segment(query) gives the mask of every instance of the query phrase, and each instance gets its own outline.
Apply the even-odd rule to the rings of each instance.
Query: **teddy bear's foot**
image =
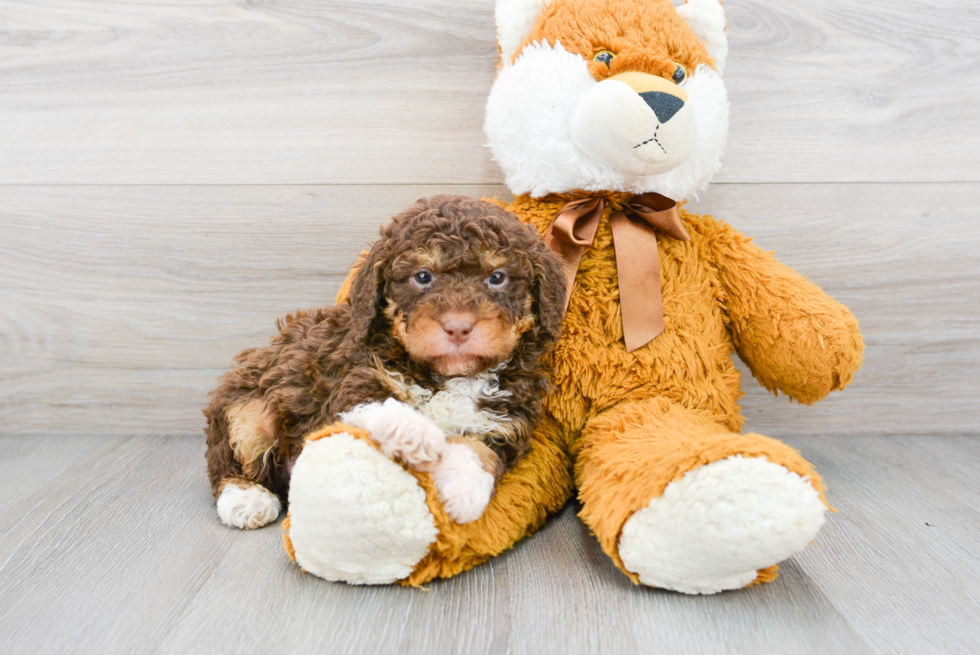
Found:
[[[227,482],[224,486],[217,500],[216,505],[217,512],[221,521],[230,527],[242,529],[256,529],[264,526],[278,519],[282,504],[277,496],[259,484],[242,481],[241,483]]]
[[[763,457],[744,457],[737,455],[695,469],[668,485],[662,494],[634,513],[623,527],[618,546],[618,552],[626,569],[637,575],[641,583],[689,594],[710,594],[746,586],[756,579],[757,571],[783,561],[807,546],[823,525],[825,507],[816,491],[807,479]]]
[[[342,432],[307,443],[292,472],[290,495],[289,536],[297,563],[305,570],[325,579],[353,584],[382,584],[395,582],[408,576],[427,553],[438,532],[434,519],[427,505],[426,494],[415,477],[368,442]]]

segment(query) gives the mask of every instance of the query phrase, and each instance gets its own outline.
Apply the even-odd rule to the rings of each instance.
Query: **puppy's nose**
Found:
[[[657,91],[651,91],[638,94],[654,112],[661,124],[668,122],[684,105],[684,101],[675,95],[668,93]]]
[[[440,321],[443,330],[451,342],[455,344],[460,345],[467,341],[475,325],[475,317],[468,315],[454,314],[450,314],[442,317]]]

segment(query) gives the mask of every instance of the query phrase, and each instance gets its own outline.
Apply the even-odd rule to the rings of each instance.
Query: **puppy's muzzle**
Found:
[[[663,173],[676,167],[687,159],[696,140],[696,123],[687,93],[671,81],[647,73],[627,72],[613,76],[598,83],[582,96],[575,108],[570,125],[572,142],[581,150],[598,161],[624,174],[642,176]]]

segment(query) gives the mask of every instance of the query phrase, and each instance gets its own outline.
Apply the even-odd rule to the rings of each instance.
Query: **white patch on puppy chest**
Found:
[[[473,435],[488,434],[509,426],[511,420],[505,415],[479,407],[480,401],[508,398],[511,392],[500,389],[498,375],[491,370],[469,377],[459,377],[446,380],[439,391],[433,392],[416,384],[408,384],[400,374],[389,372],[390,380],[401,389],[408,402],[424,416],[431,420],[449,435]]]
[[[276,520],[281,510],[281,504],[279,498],[260,485],[252,485],[244,487],[233,484],[227,484],[217,500],[216,507],[220,519],[228,526],[243,529],[256,529]]]

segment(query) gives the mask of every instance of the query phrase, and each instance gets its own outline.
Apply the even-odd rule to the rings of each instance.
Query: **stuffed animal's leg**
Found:
[[[285,549],[303,569],[326,579],[358,584],[402,583],[417,586],[437,577],[450,577],[510,548],[514,543],[534,532],[550,513],[562,508],[571,493],[570,463],[553,422],[546,420],[534,435],[530,452],[499,480],[487,508],[477,520],[460,525],[451,520],[442,503],[433,474],[407,469],[383,454],[365,430],[350,426],[335,425],[312,434],[293,469],[290,493],[290,513],[283,525]]]
[[[575,476],[583,506],[581,515],[617,566],[636,582],[693,594],[714,593],[774,579],[774,565],[803,549],[815,536],[824,522],[823,484],[814,469],[797,451],[778,441],[759,435],[734,433],[700,413],[689,411],[661,398],[626,402],[595,417],[586,427],[577,446]]]

